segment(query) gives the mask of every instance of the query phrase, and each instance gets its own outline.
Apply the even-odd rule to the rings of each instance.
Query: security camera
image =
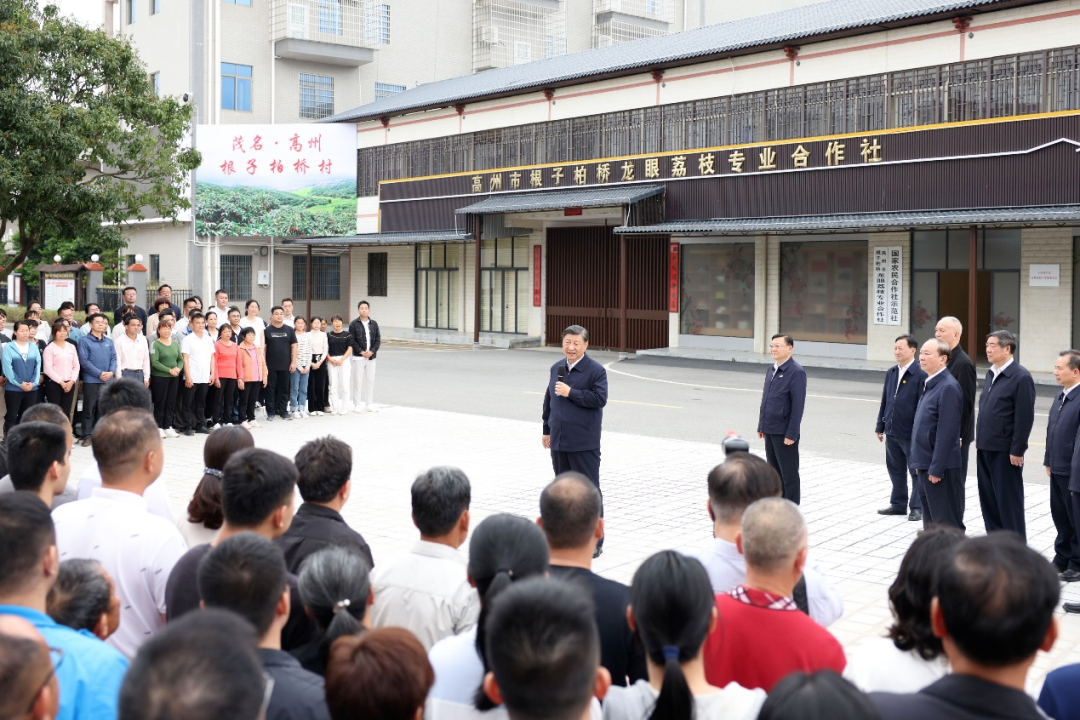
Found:
[[[192,99],[190,94],[186,92],[181,95],[181,100],[183,104],[187,104],[192,101],[190,100]]]

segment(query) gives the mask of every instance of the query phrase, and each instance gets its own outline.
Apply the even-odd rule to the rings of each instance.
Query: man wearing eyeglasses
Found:
[[[110,720],[116,718],[120,685],[129,664],[121,653],[93,636],[58,624],[45,614],[47,593],[55,582],[59,568],[59,560],[53,523],[47,506],[32,494],[18,492],[0,497],[0,615],[17,616],[27,621],[41,634],[51,651],[52,671],[60,685],[58,719],[63,720]],[[40,682],[49,683],[48,677],[43,676]]]

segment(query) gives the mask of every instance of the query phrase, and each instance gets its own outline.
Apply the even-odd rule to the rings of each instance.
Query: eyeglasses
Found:
[[[273,677],[266,673],[264,673],[265,682],[264,693],[258,716],[259,720],[265,720],[275,683]]]
[[[46,687],[51,680],[62,663],[65,655],[64,651],[60,649],[50,647],[49,651],[51,668],[41,684],[37,688],[31,697],[31,701],[25,712],[28,714],[32,711],[35,703],[42,690]]]

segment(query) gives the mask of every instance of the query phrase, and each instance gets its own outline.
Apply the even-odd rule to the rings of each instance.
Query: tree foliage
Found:
[[[39,10],[36,0],[1,0],[0,5],[0,237],[11,222],[20,228],[15,257],[0,270],[0,280],[24,261],[42,239],[71,240],[78,238],[103,252],[124,244],[118,223],[151,217],[170,218],[189,206],[185,189],[190,171],[199,165],[199,153],[182,145],[189,132],[193,108],[173,98],[158,98],[148,75],[130,44],[62,17],[53,5]]]

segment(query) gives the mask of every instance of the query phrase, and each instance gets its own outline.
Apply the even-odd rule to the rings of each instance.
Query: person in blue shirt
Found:
[[[59,306],[58,313],[59,318],[67,321],[69,328],[69,334],[67,340],[75,344],[84,336],[84,332],[78,325],[74,318],[75,306],[71,301],[65,301]]]
[[[83,391],[82,447],[90,446],[93,430],[97,417],[97,400],[102,386],[115,377],[117,370],[117,357],[114,344],[108,336],[108,322],[106,316],[100,313],[96,313],[87,317],[87,322],[90,326],[90,332],[78,345],[79,360],[82,372]]]
[[[50,648],[61,653],[63,658],[54,667],[60,687],[60,708],[57,720],[114,720],[117,716],[119,691],[128,663],[122,654],[87,631],[78,631],[58,624],[45,613],[47,594],[57,578],[59,563],[54,527],[48,507],[37,497],[29,493],[18,492],[0,496],[0,615],[14,615],[29,621],[44,638]]]
[[[12,342],[5,344],[0,358],[3,374],[7,381],[5,388],[5,397],[7,410],[4,422],[4,430],[5,436],[9,429],[20,422],[23,412],[38,401],[38,387],[42,372],[42,362],[39,347],[31,337],[31,326],[26,320],[19,320],[14,325],[14,338]]]

